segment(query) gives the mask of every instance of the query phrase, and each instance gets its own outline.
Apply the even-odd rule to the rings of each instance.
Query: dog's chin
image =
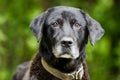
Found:
[[[74,58],[70,55],[66,54],[62,55],[58,58],[69,58],[67,59],[71,58],[70,59]]]
[[[74,59],[78,58],[74,56],[70,53],[64,52],[66,53],[60,53],[59,55],[55,55],[57,53],[54,53],[54,54],[56,58],[60,58],[64,59],[62,58],[67,59]]]
[[[63,53],[57,56],[59,58],[63,58],[70,59],[74,59],[74,56],[69,54],[70,53],[65,52],[67,53]]]

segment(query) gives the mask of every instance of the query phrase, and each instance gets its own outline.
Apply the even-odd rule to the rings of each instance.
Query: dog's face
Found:
[[[30,26],[31,29],[35,36],[36,36],[37,40],[39,40],[41,33],[43,34],[43,38],[45,38],[46,42],[51,49],[53,55],[57,58],[66,58],[75,59],[79,57],[80,56],[80,52],[82,48],[82,44],[83,45],[88,41],[86,40],[88,36],[87,36],[89,33],[90,37],[91,43],[93,46],[95,42],[99,39],[100,39],[104,32],[105,31],[101,28],[100,24],[93,19],[87,14],[80,10],[81,9],[69,7],[59,6],[60,7],[55,7],[48,10],[44,13],[38,17],[33,20]]]
[[[81,40],[83,40],[85,36],[85,32],[86,24],[85,20],[83,16],[83,14],[81,14],[79,9],[71,8],[59,8],[57,9],[52,11],[47,18],[45,24],[47,28],[47,31],[45,31],[45,34],[47,34],[49,38],[48,38],[51,42],[49,43],[52,43],[52,52],[56,58],[69,58],[74,59],[78,58],[80,54],[79,55],[80,46],[83,41]]]

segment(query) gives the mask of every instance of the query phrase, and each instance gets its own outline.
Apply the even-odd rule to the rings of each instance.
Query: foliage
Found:
[[[88,42],[87,49],[87,61],[91,80],[108,80],[106,79],[113,80],[119,80],[120,78],[120,31],[118,26],[120,25],[120,8],[119,10],[120,5],[120,1],[118,0],[63,0],[14,0],[9,0],[11,1],[5,0],[1,0],[0,3],[0,80],[12,80],[12,76],[18,64],[22,63],[22,62],[30,60],[34,54],[37,50],[39,44],[37,43],[35,38],[29,29],[29,24],[31,20],[45,10],[50,7],[61,5],[71,6],[76,7],[83,9],[87,12],[93,17],[100,22],[103,27],[105,30],[105,34],[103,38],[94,45],[96,46],[92,47]]]

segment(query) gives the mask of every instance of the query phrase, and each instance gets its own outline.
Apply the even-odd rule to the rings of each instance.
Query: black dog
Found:
[[[17,71],[14,76],[14,80],[89,80],[89,78],[85,61],[86,56],[85,49],[88,39],[88,34],[90,37],[90,41],[92,45],[103,36],[104,32],[104,30],[102,29],[100,24],[83,11],[77,8],[61,6],[57,7],[54,7],[49,9],[41,15],[37,17],[31,22],[30,27],[30,28],[36,37],[39,42],[42,33],[41,43],[40,41],[39,51],[31,61],[31,62],[24,63],[21,65],[19,67]]]

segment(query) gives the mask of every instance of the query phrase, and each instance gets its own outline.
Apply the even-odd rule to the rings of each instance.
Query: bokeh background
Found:
[[[89,13],[93,18],[100,22],[102,26],[105,30],[105,34],[103,38],[94,45],[96,46],[91,46],[90,42],[88,43],[86,51],[87,51],[87,62],[89,70],[91,80],[120,80],[120,0],[0,0],[0,80],[12,80],[12,76],[17,66],[21,63],[25,61],[29,61],[36,52],[37,52],[39,43],[38,44],[35,38],[31,32],[29,28],[29,25],[32,19],[37,16],[48,8],[50,7],[63,5],[67,6],[71,6],[83,9],[84,11]]]

